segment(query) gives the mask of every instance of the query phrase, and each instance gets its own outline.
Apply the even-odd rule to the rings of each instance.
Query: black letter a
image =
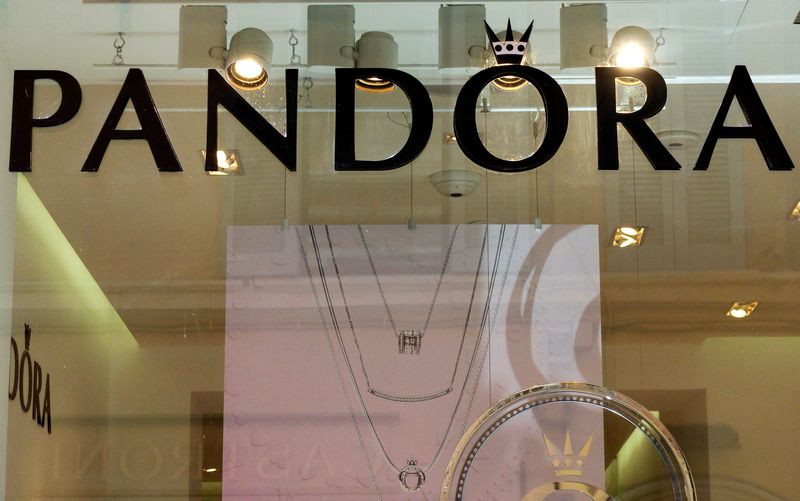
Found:
[[[171,145],[152,99],[141,69],[134,68],[129,70],[128,74],[107,118],[81,170],[85,172],[97,172],[111,140],[119,139],[124,140],[144,139],[148,142],[159,171],[183,171]],[[129,100],[131,101],[141,125],[141,129],[129,130],[115,129]]]
[[[735,139],[746,138],[755,139],[767,164],[769,170],[784,171],[792,170],[794,166],[760,98],[745,66],[736,66],[729,85],[705,143],[702,148],[695,166],[693,170],[707,170],[718,139],[723,138],[730,138]],[[731,127],[723,125],[735,95],[749,126]]]

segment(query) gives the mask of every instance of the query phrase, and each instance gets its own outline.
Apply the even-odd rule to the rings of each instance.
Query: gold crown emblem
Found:
[[[555,470],[556,477],[569,476],[579,477],[583,475],[583,468],[585,464],[585,459],[589,454],[594,436],[592,433],[581,448],[577,455],[574,454],[569,431],[567,431],[563,449],[559,450],[546,435],[542,433],[548,454],[551,458],[551,463]]]

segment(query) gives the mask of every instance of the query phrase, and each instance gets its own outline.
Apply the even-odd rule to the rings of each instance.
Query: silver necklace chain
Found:
[[[314,248],[321,281],[339,346],[345,359],[351,382],[355,390],[363,414],[380,449],[387,464],[401,474],[400,478],[402,483],[402,473],[407,467],[402,469],[396,466],[389,456],[378,434],[361,394],[351,365],[347,355],[327,285],[315,233],[313,226],[308,226]],[[335,365],[342,390],[345,396],[360,445],[379,499],[383,499],[365,444],[356,420],[355,413],[349,400],[328,326],[316,289],[299,228],[296,228],[296,234],[316,304],[328,342],[329,349]],[[493,291],[494,282],[501,253],[505,229],[503,224],[501,231],[496,258],[490,281],[482,323],[464,382],[459,397],[449,421],[444,437],[430,463],[426,467],[417,469],[424,474],[437,460],[441,453],[449,435],[459,407],[467,387],[467,382],[481,344],[483,329]],[[466,425],[474,400],[480,377],[488,351],[491,334],[499,308],[499,300],[489,320],[489,330],[474,380],[462,430]],[[513,238],[500,291],[501,300],[508,275],[519,228],[517,225]],[[484,237],[484,248],[486,244],[486,237]]]
[[[388,320],[395,335],[400,332],[397,327],[394,320],[387,300],[384,293],[380,279],[375,266],[374,261],[367,242],[365,233],[361,225],[357,225],[357,227],[362,245],[366,255],[380,295],[383,303]],[[431,303],[429,307],[424,325],[422,329],[422,334],[426,333],[435,307],[436,302],[450,258],[459,227],[459,225],[456,225],[449,240],[449,243]]]
[[[302,238],[299,226],[295,226],[295,232],[303,260],[304,266],[310,282],[314,299],[326,337],[327,342],[335,367],[338,380],[344,396],[363,456],[368,468],[371,480],[379,500],[383,500],[382,493],[373,468],[371,460],[368,454],[366,445],[357,422],[357,418],[347,391],[346,384],[340,367],[337,361],[335,353],[334,343],[331,337],[329,327],[321,305],[309,263],[308,258]]]
[[[471,410],[476,393],[480,378],[491,343],[491,339],[496,319],[503,296],[511,265],[514,250],[516,246],[519,230],[519,225],[516,225],[513,235],[506,263],[505,270],[500,286],[498,302],[495,307],[489,322],[487,334],[487,340],[483,348],[480,360],[478,364],[470,394],[470,397],[462,426],[459,432],[459,436],[463,436],[469,423],[469,411]],[[499,254],[495,259],[499,262]]]
[[[347,303],[341,277],[336,259],[328,225],[325,227],[326,235],[341,295],[343,299],[345,312],[358,354],[359,361],[366,385],[368,393],[383,399],[401,402],[419,402],[431,400],[444,396],[452,392],[470,322],[480,272],[480,268],[487,242],[488,228],[484,233],[484,237],[473,283],[469,305],[466,316],[457,356],[455,360],[453,369],[447,386],[436,391],[424,394],[410,395],[401,395],[376,389],[371,384],[364,361],[362,351],[356,333],[350,309]],[[444,272],[456,236],[454,231],[443,269]],[[488,301],[485,306],[484,315],[489,306]],[[498,244],[502,246],[502,238]],[[483,321],[480,327],[483,328]]]

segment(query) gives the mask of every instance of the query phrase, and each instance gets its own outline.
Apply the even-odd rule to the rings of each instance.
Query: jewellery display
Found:
[[[398,477],[400,482],[406,490],[412,492],[417,490],[425,483],[426,477],[424,471],[417,466],[417,462],[413,459],[409,459],[406,466],[400,471]],[[410,483],[412,479],[416,479],[414,483]]]
[[[401,354],[419,354],[421,349],[421,341],[425,331],[416,329],[402,329],[397,333],[398,343],[398,352]]]
[[[375,280],[390,325],[398,340],[398,351],[402,354],[420,354],[422,338],[427,331],[435,306],[444,276],[445,275],[459,227],[459,225],[456,225],[449,240],[449,243],[438,280],[431,303],[429,307],[424,325],[421,329],[398,329],[396,325],[388,303],[367,242],[365,233],[361,225],[357,225],[360,241],[367,257],[371,271]]]
[[[364,359],[358,339],[352,315],[346,299],[343,283],[330,235],[329,229],[326,225],[325,230],[333,266],[335,271],[340,292],[344,302],[344,307],[348,323],[355,345],[368,393],[383,399],[401,402],[418,402],[436,399],[446,395],[453,391],[453,387],[463,351],[464,344],[469,327],[480,271],[480,263],[482,262],[487,241],[487,231],[484,236],[472,286],[470,300],[465,319],[457,355],[448,385],[440,390],[425,394],[401,395],[374,388],[371,383],[364,363]],[[423,332],[427,328],[434,309],[435,302],[444,276],[458,229],[457,225],[451,236],[447,252],[433,299],[429,309]],[[363,230],[359,224],[359,233],[382,298],[387,315],[390,320],[393,330],[397,332],[367,245]],[[406,348],[418,350],[422,333],[416,339],[413,334],[409,334],[410,339],[406,343],[406,336],[400,334],[401,348],[401,354]],[[498,244],[498,255],[501,250],[505,228],[503,226]],[[484,311],[481,319],[485,318],[489,305],[488,300],[484,306]],[[490,289],[494,279],[493,274],[490,280]],[[480,330],[484,329],[484,323],[482,319]]]
[[[309,232],[314,247],[319,276],[335,336],[343,357],[363,415],[387,464],[397,472],[400,484],[408,491],[417,491],[425,484],[427,472],[437,460],[449,436],[462,400],[465,395],[470,374],[475,370],[475,380],[466,410],[465,423],[468,418],[477,389],[479,377],[485,361],[494,320],[499,309],[499,300],[490,316],[489,310],[505,236],[506,226],[501,226],[494,262],[492,266],[485,305],[482,314],[475,347],[470,359],[458,399],[455,403],[444,435],[431,461],[425,467],[418,465],[416,458],[408,459],[406,465],[400,468],[391,460],[375,427],[360,390],[344,344],[326,279],[315,228],[310,225]],[[302,237],[298,228],[297,238],[314,297],[328,341],[329,347],[338,373],[339,367],[325,314],[319,299]],[[451,392],[462,353],[464,341],[469,324],[469,312],[459,346],[456,364],[448,389],[441,394],[421,395],[410,396],[401,399],[391,395],[386,399],[403,402],[422,402]],[[368,455],[366,448],[360,433],[354,411],[350,408],[352,421],[358,435],[359,441],[379,498],[382,498]],[[516,227],[499,293],[502,296],[509,270],[519,227]],[[475,298],[477,280],[487,241],[487,236],[485,232],[478,263],[478,269],[470,300],[470,311]],[[341,286],[341,279],[334,255],[329,229],[325,228],[334,266]],[[353,329],[349,307],[345,305],[349,323]],[[359,358],[363,368],[363,356],[359,349]],[[347,392],[342,381],[342,389],[347,399]],[[483,333],[487,329],[487,334],[485,344]],[[359,343],[353,330],[355,344]],[[448,257],[453,244],[451,239]],[[365,380],[368,375],[364,372]],[[371,394],[375,395],[374,389]]]
[[[528,438],[525,458],[514,458],[518,465],[550,463],[556,480],[534,483],[532,490],[522,484],[522,501],[542,501],[555,491],[573,492],[597,501],[613,500],[613,496],[584,478],[584,470],[588,465],[594,437],[603,434],[603,423],[610,415],[620,418],[654,448],[665,467],[673,498],[677,501],[696,501],[696,494],[693,479],[684,455],[667,429],[647,409],[620,393],[598,386],[585,383],[556,383],[529,388],[513,394],[497,403],[474,422],[460,440],[448,464],[440,497],[441,501],[462,501],[481,497],[468,490],[474,484],[473,491],[492,483],[493,475],[488,452],[481,454],[494,440],[503,451],[506,443],[501,436],[503,430],[515,430],[509,436],[517,443],[527,441],[515,431],[524,423],[535,421],[540,428],[542,440]],[[600,423],[597,432],[585,432],[579,446],[574,451],[568,427],[563,448],[557,447],[548,435],[553,436],[553,432],[545,427],[549,425],[561,433],[565,411],[572,417],[581,412],[588,412],[591,418],[588,422]],[[497,477],[508,475],[508,465],[496,464]],[[477,478],[472,478],[473,465],[480,461],[481,467]],[[602,410],[602,416],[592,411]],[[587,420],[580,423],[586,429]],[[603,465],[602,451],[599,461]],[[551,416],[563,416],[555,420]]]

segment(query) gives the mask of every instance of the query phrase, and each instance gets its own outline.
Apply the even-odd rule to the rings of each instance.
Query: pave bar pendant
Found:
[[[398,477],[404,489],[410,492],[416,491],[422,487],[425,482],[426,478],[425,474],[422,469],[419,468],[415,459],[409,459],[406,466],[401,470]]]
[[[398,350],[400,354],[419,354],[421,347],[421,340],[425,331],[418,329],[403,329],[398,332]]]

